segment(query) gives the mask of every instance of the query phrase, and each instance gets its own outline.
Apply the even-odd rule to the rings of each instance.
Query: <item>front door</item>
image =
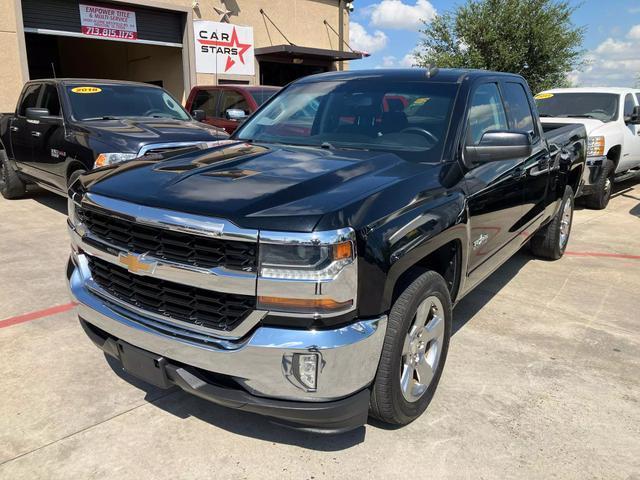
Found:
[[[66,190],[66,153],[63,148],[64,140],[64,128],[60,122],[53,120],[42,120],[32,125],[33,166],[41,170],[43,178],[47,182],[64,191]],[[43,87],[38,104],[39,108],[48,108],[50,116],[57,117],[61,116],[60,102],[56,85],[47,83]]]
[[[526,180],[523,191],[524,199],[524,207],[521,227],[528,227],[532,230],[536,229],[542,221],[549,199],[550,177],[553,165],[546,145],[544,141],[538,124],[534,119],[530,96],[525,89],[525,84],[515,81],[505,81],[501,84],[511,130],[526,133],[532,139],[532,154],[525,160],[524,169]]]
[[[636,167],[640,165],[640,125],[636,125],[628,122],[628,120],[631,116],[638,100],[635,95],[630,93],[625,96],[623,108],[624,134],[623,148],[618,170],[620,172]]]
[[[506,246],[518,233],[522,225],[524,192],[526,182],[525,159],[520,158],[490,162],[485,162],[472,166],[465,177],[468,199],[470,234],[470,251],[468,265],[470,287],[482,279],[514,251]],[[472,94],[467,119],[465,146],[478,145],[484,133],[492,131],[506,131],[510,130],[504,105],[498,83],[489,82],[477,85]]]

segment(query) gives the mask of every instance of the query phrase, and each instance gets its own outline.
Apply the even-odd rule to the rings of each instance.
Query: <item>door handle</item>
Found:
[[[41,132],[36,131],[32,131],[31,134],[34,137],[39,137],[41,136]]]
[[[13,132],[18,132],[19,130],[19,128],[14,126],[13,126],[9,129]]]

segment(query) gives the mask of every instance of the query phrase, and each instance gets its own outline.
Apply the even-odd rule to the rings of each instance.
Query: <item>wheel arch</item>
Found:
[[[606,155],[607,159],[611,160],[614,164],[617,169],[619,162],[621,158],[622,147],[621,143],[616,145],[612,146],[608,151]]]

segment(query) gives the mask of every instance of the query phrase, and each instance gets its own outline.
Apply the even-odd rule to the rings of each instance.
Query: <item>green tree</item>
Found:
[[[467,3],[436,17],[421,30],[422,36],[416,56],[416,64],[422,66],[431,65],[441,67],[475,68],[516,73],[527,79],[534,93],[545,89],[568,85],[567,74],[582,65],[584,28],[574,26],[570,16],[577,9],[564,0],[467,0]]]

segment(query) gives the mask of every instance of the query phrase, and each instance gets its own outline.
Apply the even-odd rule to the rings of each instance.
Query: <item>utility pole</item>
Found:
[[[338,0],[339,13],[338,17],[339,23],[338,27],[339,47],[340,52],[344,51],[344,12],[345,8],[344,1],[346,0]],[[338,65],[338,70],[343,71],[343,61],[341,60]]]

